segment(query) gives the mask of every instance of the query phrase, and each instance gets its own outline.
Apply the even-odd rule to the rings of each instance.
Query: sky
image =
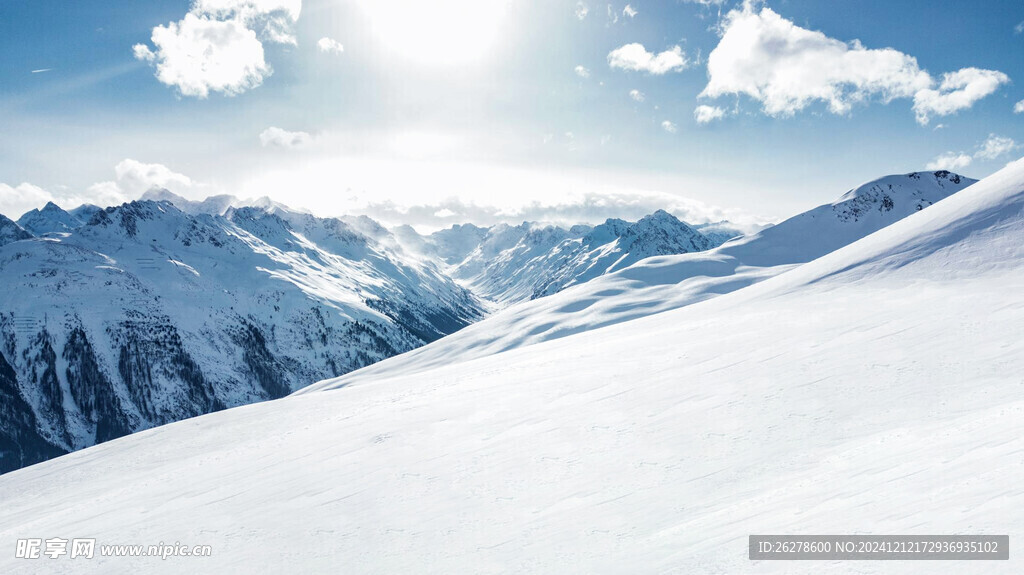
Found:
[[[0,17],[0,212],[13,218],[50,200],[68,209],[85,202],[108,206],[135,199],[154,186],[194,199],[224,193],[250,199],[263,196],[322,215],[367,214],[389,224],[408,223],[426,231],[465,221],[485,225],[503,221],[599,222],[609,217],[633,219],[662,208],[694,224],[728,219],[744,226],[778,220],[837,198],[848,189],[886,174],[945,168],[980,179],[1024,153],[1024,2],[1017,0],[851,0],[836,3],[811,0],[640,0],[601,2],[591,0],[85,0],[3,0]]]

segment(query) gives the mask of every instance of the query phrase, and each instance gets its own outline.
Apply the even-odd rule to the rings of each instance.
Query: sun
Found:
[[[386,48],[402,57],[423,64],[446,66],[472,63],[485,59],[503,30],[508,6],[511,0],[365,0],[359,4],[368,17],[372,32]]]

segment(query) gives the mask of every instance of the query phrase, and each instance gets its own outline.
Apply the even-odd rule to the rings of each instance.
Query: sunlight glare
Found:
[[[429,2],[418,0],[367,0],[360,5],[369,18],[374,33],[387,48],[405,58],[424,64],[447,66],[476,62],[485,58],[502,31],[508,6],[511,0],[436,0]]]

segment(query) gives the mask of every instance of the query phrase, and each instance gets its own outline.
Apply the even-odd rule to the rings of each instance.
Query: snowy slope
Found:
[[[166,202],[142,201],[104,210],[75,231],[0,247],[0,270],[5,288],[0,294],[0,372],[9,368],[17,382],[6,392],[31,407],[0,414],[0,472],[39,460],[45,449],[22,450],[17,436],[40,438],[61,452],[79,449],[127,433],[229,407],[280,397],[314,381],[339,375],[427,343],[481,318],[482,309],[473,296],[428,265],[391,251],[334,219],[323,219],[279,209],[226,208],[224,216],[188,215]]]
[[[494,354],[697,303],[763,281],[858,240],[973,184],[975,180],[942,171],[882,177],[853,189],[833,203],[820,206],[749,236],[741,237],[709,251],[645,259],[632,266],[553,295],[511,307],[438,342],[388,360],[335,381],[321,382],[307,390],[335,387],[397,373],[411,373],[451,363]]]
[[[758,562],[745,559],[750,533],[1018,533],[1024,530],[1024,378],[1024,252],[1024,162],[1019,162],[964,192],[809,264],[749,288],[698,305],[435,370],[235,409],[144,432],[0,477],[0,498],[5,504],[0,543],[12,548],[17,537],[90,536],[102,543],[177,541],[215,546],[212,558],[95,559],[80,567],[84,572],[291,571],[345,572],[822,573],[1020,573],[1022,560],[1012,553],[1010,562]],[[28,563],[0,554],[0,570],[14,573],[67,563]]]

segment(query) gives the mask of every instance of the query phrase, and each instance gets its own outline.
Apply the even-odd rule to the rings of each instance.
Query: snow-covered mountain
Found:
[[[644,258],[659,255],[690,253],[709,249],[718,244],[692,227],[664,211],[660,210],[634,223],[612,218],[597,226],[576,225],[569,229],[530,222],[515,226],[501,224],[488,228],[460,225],[424,237],[407,227],[395,230],[396,239],[411,251],[436,258],[442,266],[447,266],[448,273],[481,297],[503,305],[546,296],[626,267]]]
[[[68,212],[51,203],[20,218],[45,238],[22,242],[32,236],[12,221],[0,222],[0,235],[15,243],[0,255],[0,270],[11,288],[0,302],[0,333],[4,338],[3,355],[16,384],[7,388],[12,407],[0,417],[0,434],[18,455],[8,457],[3,471],[134,431],[219,409],[284,395],[318,380],[340,375],[418,347],[482,318],[486,304],[444,274],[499,304],[557,294],[520,305],[465,332],[377,367],[386,371],[403,364],[423,369],[459,357],[480,356],[692,303],[771,276],[878,229],[972,182],[965,178],[943,172],[885,178],[852,191],[841,200],[712,251],[711,239],[663,211],[631,223],[620,220],[568,229],[532,224],[483,228],[464,224],[423,237],[408,227],[389,230],[367,217],[323,219],[262,199],[248,202],[221,195],[196,203],[161,189],[146,193],[147,200],[107,210],[87,206]],[[734,235],[726,223],[708,225],[709,232]],[[577,290],[573,295],[558,294],[567,286]],[[776,253],[770,264],[755,260]],[[662,253],[685,255],[649,259]]]
[[[432,341],[480,319],[483,310],[476,298],[432,266],[387,249],[336,219],[323,219],[280,209],[226,208],[223,215],[190,215],[163,201],[140,201],[96,212],[86,225],[34,240],[8,220],[0,223],[5,235],[17,240],[0,247],[0,272],[4,285],[0,298],[0,395],[10,398],[0,416],[0,470],[7,471],[59,452],[75,450],[131,432],[230,407],[283,396],[311,382],[351,371]],[[56,230],[45,222],[71,222],[60,208],[50,206],[27,217],[40,230]]]
[[[68,525],[103,544],[168,541],[214,546],[212,557],[97,557],[84,566],[97,572],[130,572],[332,570],[343,560],[346,572],[727,572],[814,573],[847,571],[850,563],[747,561],[748,535],[756,533],[1017,533],[1024,529],[1024,485],[1021,481],[1024,351],[1024,160],[967,189],[834,252],[763,282],[703,303],[500,354],[454,362],[410,376],[399,371],[336,390],[301,395],[217,413],[140,433],[0,477],[0,500],[5,501],[0,543],[36,535],[72,538]],[[927,570],[937,573],[1019,573],[1022,561],[1011,554],[1011,561],[931,562]],[[858,565],[864,572],[918,573],[921,564],[907,561]],[[810,218],[870,222],[877,207],[853,214],[849,205]],[[881,214],[899,204],[882,183]],[[0,560],[5,573],[25,568],[9,553]]]
[[[31,238],[33,236],[15,222],[0,213],[0,246],[2,246],[15,241],[19,241]]]
[[[86,222],[67,212],[52,202],[48,202],[42,209],[34,209],[26,213],[18,220],[18,224],[24,229],[37,236],[41,236],[50,233],[64,233],[69,232],[83,225]]]
[[[889,176],[861,185],[830,204],[823,205],[749,236],[740,237],[709,251],[645,259],[629,267],[544,298],[515,305],[438,342],[388,360],[338,380],[319,383],[310,390],[348,385],[357,380],[369,380],[395,372],[410,373],[473,357],[482,357],[694,304],[760,282],[843,247],[919,211],[971,185],[975,180],[944,171]]]

